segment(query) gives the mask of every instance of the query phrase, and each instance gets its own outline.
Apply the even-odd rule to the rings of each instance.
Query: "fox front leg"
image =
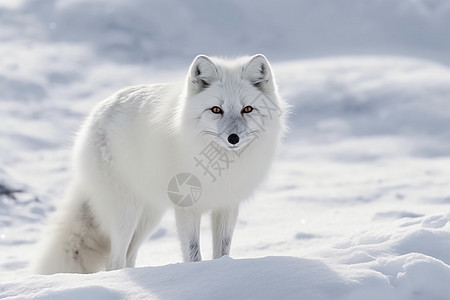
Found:
[[[202,260],[201,256],[199,240],[199,234],[201,215],[200,213],[184,208],[178,208],[175,210],[176,214],[176,218],[177,228],[182,250],[184,262],[194,262]]]
[[[229,255],[230,251],[231,242],[234,229],[236,224],[238,213],[238,207],[228,208],[228,209],[213,211],[211,217],[212,224],[213,244],[213,259],[219,258],[225,255]]]

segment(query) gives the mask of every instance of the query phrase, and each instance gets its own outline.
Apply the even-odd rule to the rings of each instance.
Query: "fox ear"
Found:
[[[198,55],[194,60],[190,67],[189,76],[189,81],[193,84],[194,88],[199,91],[206,88],[214,82],[218,77],[218,73],[217,69],[215,65],[210,58],[205,55]]]
[[[272,71],[269,63],[265,56],[261,54],[257,54],[252,57],[249,62],[244,68],[243,75],[244,79],[246,79],[250,81],[252,85],[263,91],[273,88]]]

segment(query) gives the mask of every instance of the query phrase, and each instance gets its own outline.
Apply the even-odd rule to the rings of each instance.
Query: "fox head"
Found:
[[[283,127],[283,121],[282,117],[283,111],[281,100],[278,96],[275,82],[269,62],[263,55],[259,54],[251,57],[245,57],[230,61],[216,58],[210,58],[204,55],[197,56],[191,64],[187,78],[183,108],[183,119],[191,124],[196,138],[200,138],[202,142],[207,143],[213,142],[226,149],[233,151],[242,149],[256,139],[264,139],[267,135],[281,132]]]

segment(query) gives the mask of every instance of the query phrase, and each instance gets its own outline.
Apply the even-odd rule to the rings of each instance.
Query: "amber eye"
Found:
[[[247,106],[242,109],[242,113],[249,113],[253,111],[253,107],[251,106]]]
[[[211,111],[216,114],[223,114],[223,110],[219,107],[217,106],[215,106],[211,108]]]

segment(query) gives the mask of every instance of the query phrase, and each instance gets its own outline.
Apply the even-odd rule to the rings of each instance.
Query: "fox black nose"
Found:
[[[239,141],[239,137],[238,135],[233,133],[234,134],[230,134],[228,137],[228,142],[234,145],[238,143]]]

